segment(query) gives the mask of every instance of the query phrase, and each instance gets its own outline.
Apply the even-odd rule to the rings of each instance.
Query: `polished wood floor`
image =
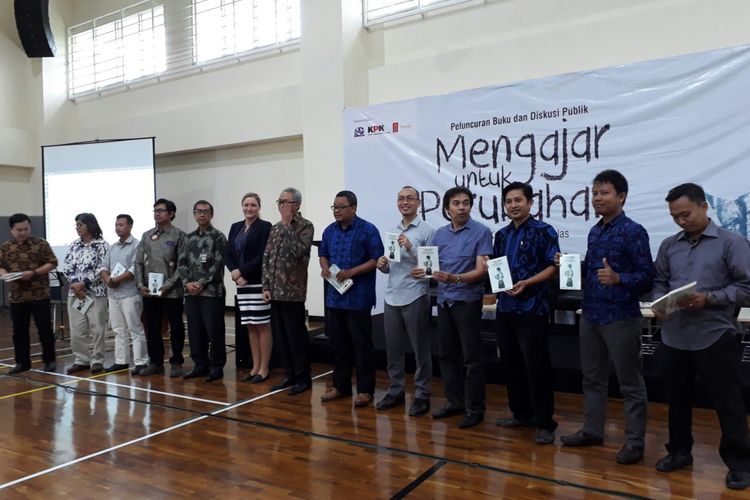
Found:
[[[320,397],[330,379],[330,365],[315,365],[313,390],[297,396],[270,392],[270,386],[281,378],[279,371],[265,384],[242,383],[230,360],[224,381],[210,383],[159,376],[146,378],[132,377],[125,371],[107,375],[77,377],[64,375],[64,368],[73,362],[66,342],[58,342],[58,374],[43,373],[37,356],[33,370],[16,376],[0,375],[0,498],[198,498],[468,498],[489,497],[512,498],[748,498],[748,493],[727,490],[723,483],[726,470],[718,457],[719,423],[711,410],[695,410],[695,466],[666,476],[652,468],[664,452],[666,407],[651,403],[645,463],[621,467],[613,459],[623,440],[622,402],[611,400],[605,445],[581,449],[533,445],[531,429],[500,429],[493,424],[496,417],[507,414],[504,386],[488,386],[486,422],[467,431],[457,428],[458,416],[444,421],[406,416],[407,406],[388,411],[353,408],[350,399],[321,404]],[[558,435],[576,431],[582,423],[580,395],[557,393]],[[8,310],[0,310],[0,364],[13,365]],[[379,371],[376,401],[384,395],[388,377]],[[442,404],[440,379],[434,381],[433,409]]]

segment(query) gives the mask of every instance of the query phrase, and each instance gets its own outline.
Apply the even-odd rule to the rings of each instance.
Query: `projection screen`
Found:
[[[47,239],[61,264],[71,242],[77,238],[75,227],[75,215],[88,211],[95,215],[102,229],[104,239],[111,243],[118,241],[114,229],[116,216],[123,213],[131,215],[134,220],[133,235],[138,239],[145,231],[153,226],[152,208],[155,197],[154,158],[154,137],[146,138],[98,141],[82,143],[42,146],[44,186],[44,214]]]

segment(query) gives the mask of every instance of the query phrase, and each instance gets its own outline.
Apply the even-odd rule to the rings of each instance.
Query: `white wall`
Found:
[[[217,203],[217,225],[223,228],[240,215],[237,205],[241,193],[256,188],[266,202],[265,215],[274,221],[276,214],[269,202],[289,183],[301,188],[305,199],[304,213],[316,224],[316,238],[332,219],[328,208],[336,191],[344,186],[340,108],[384,102],[750,43],[745,21],[750,17],[750,2],[743,0],[520,0],[493,0],[471,8],[431,14],[422,19],[364,30],[360,26],[358,0],[302,0],[303,42],[297,50],[165,82],[72,103],[64,99],[64,58],[45,60],[43,72],[37,62],[27,60],[13,40],[13,21],[0,21],[0,146],[0,163],[24,164],[28,168],[0,169],[0,193],[6,213],[5,199],[35,215],[41,213],[41,180],[37,170],[40,143],[155,135],[158,158],[157,179],[159,194],[174,198],[182,210],[199,195]],[[111,11],[133,0],[52,0],[52,14],[59,48],[64,49],[64,24],[74,24]],[[4,152],[11,129],[30,131],[34,147],[24,146],[22,139],[12,152]],[[313,315],[323,313],[316,272],[311,274],[309,309]],[[9,2],[0,2],[0,19],[12,12]],[[179,213],[178,224],[186,227],[188,210]],[[360,214],[366,217],[368,207],[360,207]]]

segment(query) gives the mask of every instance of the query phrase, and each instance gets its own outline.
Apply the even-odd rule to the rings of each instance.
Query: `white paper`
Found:
[[[434,273],[440,270],[438,248],[437,246],[419,246],[417,249],[417,254],[418,266],[424,269],[426,278],[431,278]]]
[[[73,303],[73,308],[82,314],[85,315],[88,310],[94,302],[93,298],[86,295],[84,299],[75,299]]]
[[[148,287],[150,295],[160,295],[160,289],[163,287],[164,277],[163,273],[149,273],[148,278]]]
[[[0,279],[6,282],[11,282],[19,279],[23,276],[23,272],[10,272],[0,277]]]
[[[508,262],[507,256],[502,256],[497,258],[488,260],[488,273],[493,293],[497,293],[508,290],[513,289],[513,282]]]
[[[681,309],[678,303],[694,294],[697,284],[696,280],[674,290],[673,290],[662,297],[656,300],[651,303],[651,308],[654,312],[665,315],[668,315]]]
[[[330,285],[334,287],[339,293],[343,295],[353,284],[353,280],[350,278],[343,281],[338,281],[335,276],[339,271],[340,273],[340,268],[335,264],[331,264],[329,268],[330,276],[326,280]]]
[[[115,278],[123,274],[127,269],[118,262],[110,274],[110,278]]]
[[[573,254],[565,254],[561,255],[559,260],[560,264],[559,273],[559,288],[562,290],[581,290],[581,275],[580,254],[571,253]]]
[[[400,262],[401,258],[401,249],[398,240],[400,233],[386,233],[385,238],[385,255],[389,261],[396,262]]]

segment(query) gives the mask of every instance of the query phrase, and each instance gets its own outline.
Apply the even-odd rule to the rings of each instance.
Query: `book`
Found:
[[[668,315],[681,309],[678,303],[691,296],[696,292],[697,282],[694,281],[683,286],[671,291],[665,295],[656,300],[651,303],[651,309],[656,313],[663,315]]]
[[[118,262],[110,274],[110,278],[115,278],[121,275],[126,272],[127,269]]]
[[[580,254],[562,254],[559,259],[560,264],[559,273],[559,288],[562,290],[581,290],[581,265]]]
[[[497,293],[512,289],[513,287],[513,282],[508,262],[507,256],[501,256],[487,261],[488,269],[488,273],[493,293]]]
[[[148,287],[150,295],[160,295],[160,289],[162,288],[164,280],[164,273],[148,273]]]
[[[431,278],[436,271],[440,271],[439,264],[438,246],[419,246],[417,249],[417,258],[418,266],[424,269],[426,278]]]
[[[401,250],[400,246],[398,242],[398,238],[400,237],[400,233],[386,233],[385,238],[385,255],[389,261],[394,262],[400,262],[401,258]]]
[[[331,264],[329,268],[330,276],[326,280],[329,284],[341,294],[343,295],[349,289],[353,286],[353,280],[350,278],[343,281],[338,281],[336,278],[336,274],[340,272],[340,268],[335,264]]]
[[[23,276],[23,272],[10,272],[0,276],[0,280],[7,282],[10,282],[15,281],[19,279]]]
[[[94,302],[94,298],[87,296],[83,299],[76,299],[73,303],[73,308],[75,309],[83,315],[85,315],[88,310]]]

